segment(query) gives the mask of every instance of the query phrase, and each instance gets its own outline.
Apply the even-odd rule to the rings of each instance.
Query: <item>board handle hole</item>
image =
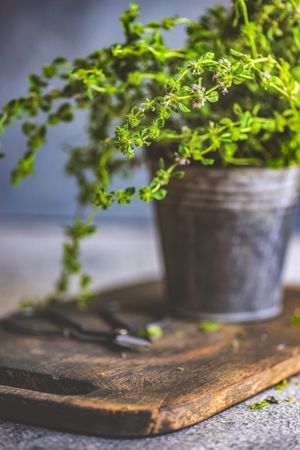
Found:
[[[59,376],[53,376],[41,373],[18,369],[5,367],[0,367],[0,385],[22,389],[52,394],[72,396],[73,395],[84,395],[92,392],[96,390],[96,388],[93,384],[70,378]]]

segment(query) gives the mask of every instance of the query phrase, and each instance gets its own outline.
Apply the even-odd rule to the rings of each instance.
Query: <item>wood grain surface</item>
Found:
[[[173,319],[161,339],[155,342],[149,351],[135,353],[114,351],[96,343],[85,343],[61,337],[50,338],[17,335],[0,326],[0,418],[74,432],[116,437],[131,437],[155,435],[177,430],[199,422],[259,392],[300,371],[300,328],[289,324],[295,308],[300,306],[300,289],[288,288],[285,292],[284,312],[280,318],[255,324],[239,325],[227,325],[217,332],[207,333],[200,331],[199,324]],[[160,282],[151,282],[103,293],[92,301],[89,311],[83,313],[76,310],[73,303],[61,306],[78,321],[96,329],[107,327],[96,315],[99,304],[116,300],[121,301],[124,306],[120,315],[136,326],[141,326],[151,319],[151,311],[164,310],[163,287]]]

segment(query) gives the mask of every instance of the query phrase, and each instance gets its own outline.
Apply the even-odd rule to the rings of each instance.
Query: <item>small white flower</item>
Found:
[[[181,156],[178,154],[176,154],[176,156],[175,160],[180,166],[184,166],[190,164],[190,160]]]
[[[188,159],[184,158],[185,159],[182,159],[179,161],[179,165],[182,166],[184,166],[190,164],[190,161]]]
[[[201,94],[199,93],[204,93],[206,90],[207,89],[199,84],[194,83],[192,86],[192,88],[196,93]]]
[[[262,73],[262,74],[265,80],[266,79],[267,80],[271,78],[271,76],[269,72],[265,71],[263,72]]]
[[[165,101],[164,100],[163,105],[168,106],[170,105],[170,102],[171,96],[168,92],[164,97]]]
[[[228,66],[231,66],[231,62],[226,58],[220,58],[219,61],[220,63]]]
[[[203,107],[206,102],[206,98],[203,98],[199,100],[200,101],[194,102],[192,104],[193,109],[199,109]]]
[[[145,107],[141,105],[142,106],[139,106],[138,110],[139,112],[144,113],[145,111]]]
[[[228,93],[228,89],[225,87],[222,91],[223,96],[224,95]]]
[[[194,95],[194,100],[192,104],[192,107],[195,109],[199,109],[204,105],[206,101],[205,94],[206,88],[200,84],[193,83],[192,88]]]

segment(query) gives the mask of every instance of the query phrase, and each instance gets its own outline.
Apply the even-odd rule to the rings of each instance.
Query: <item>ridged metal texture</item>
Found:
[[[165,263],[169,305],[172,311],[183,317],[199,317],[211,320],[243,321],[268,318],[278,315],[281,310],[281,281],[284,258],[299,196],[300,168],[294,167],[277,170],[261,168],[206,168],[202,166],[187,166],[184,180],[172,180],[165,200],[156,203],[161,234]]]

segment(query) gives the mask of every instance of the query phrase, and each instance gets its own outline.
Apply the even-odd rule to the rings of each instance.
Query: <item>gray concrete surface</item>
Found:
[[[154,438],[130,440],[105,439],[58,432],[0,421],[0,450],[7,450],[144,450],[156,449],[161,450],[195,450],[258,449],[271,450],[300,449],[300,385],[290,384],[286,389],[278,391],[272,388],[193,427],[176,433]],[[49,291],[57,275],[62,237],[61,229],[57,224],[8,221],[1,220],[0,225],[0,316],[16,307],[20,299],[26,297],[42,298]],[[126,224],[122,224],[122,228],[115,224],[105,223],[101,228],[101,233],[85,242],[83,259],[96,280],[96,286],[101,288],[141,279],[157,277],[161,272],[157,238],[152,227]],[[289,250],[285,272],[285,282],[300,284],[300,237],[294,236]],[[254,411],[249,408],[252,403],[263,400],[273,394],[278,400],[280,404],[270,405],[263,409]],[[293,396],[297,399],[294,403],[287,403],[283,400]]]

